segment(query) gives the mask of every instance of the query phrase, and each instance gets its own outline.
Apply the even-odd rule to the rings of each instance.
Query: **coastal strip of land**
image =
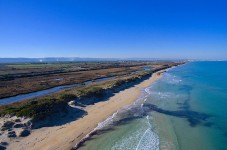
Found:
[[[77,144],[97,126],[101,122],[123,107],[132,104],[140,95],[142,89],[148,86],[162,77],[161,73],[166,70],[162,70],[152,74],[150,78],[132,87],[123,90],[117,93],[105,101],[101,101],[93,105],[89,105],[83,108],[87,114],[80,118],[76,120],[59,126],[45,127],[40,128],[32,130],[31,134],[28,136],[20,139],[12,140],[8,144],[8,149],[26,149],[30,150],[51,149],[71,149]],[[61,119],[63,118],[58,118]],[[59,120],[54,120],[57,121]]]
[[[141,62],[137,61],[123,62],[118,62],[70,62],[48,63],[36,63],[2,64],[0,62],[0,102],[4,98],[10,98],[17,95],[26,94],[49,89],[61,86],[76,84],[81,84],[85,82],[108,77],[127,75],[134,73],[138,71],[142,71],[147,68],[155,68],[162,65],[167,64],[171,64],[171,62],[159,62],[161,63],[153,62]]]

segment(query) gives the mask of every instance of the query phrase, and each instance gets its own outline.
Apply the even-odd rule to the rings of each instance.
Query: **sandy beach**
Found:
[[[116,94],[110,98],[106,101],[96,103],[95,105],[91,105],[83,108],[88,114],[79,119],[71,122],[64,125],[51,127],[45,127],[38,129],[34,129],[31,134],[27,137],[10,141],[8,149],[29,150],[41,150],[39,149],[47,150],[45,149],[51,150],[70,149],[76,145],[79,142],[97,126],[101,122],[123,107],[132,104],[140,95],[141,89],[145,88],[162,77],[161,72],[165,72],[163,69],[162,71],[155,73],[148,79],[133,87],[124,90]]]

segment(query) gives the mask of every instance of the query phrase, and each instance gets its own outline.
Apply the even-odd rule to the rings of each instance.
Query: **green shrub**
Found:
[[[85,96],[89,96],[94,95],[98,96],[98,95],[102,94],[105,89],[104,89],[100,87],[95,87],[91,86],[93,87],[87,87],[83,89],[76,91],[78,92],[78,96],[80,97]]]
[[[73,94],[62,94],[60,97],[60,99],[65,100],[72,100],[76,98],[77,98],[77,96]]]
[[[1,116],[7,114],[15,115],[19,117],[26,116],[26,117],[30,117],[34,119],[41,119],[46,117],[52,114],[53,113],[62,111],[66,111],[67,103],[66,101],[61,100],[53,98],[45,98],[47,99],[43,99],[40,101],[32,101],[28,102],[17,108],[12,108],[14,107],[8,108],[6,109],[1,112]]]

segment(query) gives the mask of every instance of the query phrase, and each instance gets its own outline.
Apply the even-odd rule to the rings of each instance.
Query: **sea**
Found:
[[[135,103],[129,106],[127,106],[115,113],[106,120],[98,125],[91,134],[87,136],[87,140],[79,146],[79,150],[163,150],[227,150],[227,62],[223,61],[200,61],[198,62],[189,62],[185,64],[168,70],[163,74],[163,78],[157,81],[146,88],[141,90],[141,95]]]

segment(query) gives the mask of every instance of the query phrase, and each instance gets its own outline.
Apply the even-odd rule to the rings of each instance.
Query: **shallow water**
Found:
[[[163,78],[144,90],[140,99],[134,104],[117,112],[105,122],[100,124],[99,125],[97,134],[93,136],[87,141],[83,145],[80,149],[83,150],[107,150],[112,149],[123,150],[127,149],[142,150],[155,150],[159,149],[166,150],[174,149],[187,150],[223,150],[227,149],[227,80],[227,62],[193,62],[169,70],[165,73]]]

